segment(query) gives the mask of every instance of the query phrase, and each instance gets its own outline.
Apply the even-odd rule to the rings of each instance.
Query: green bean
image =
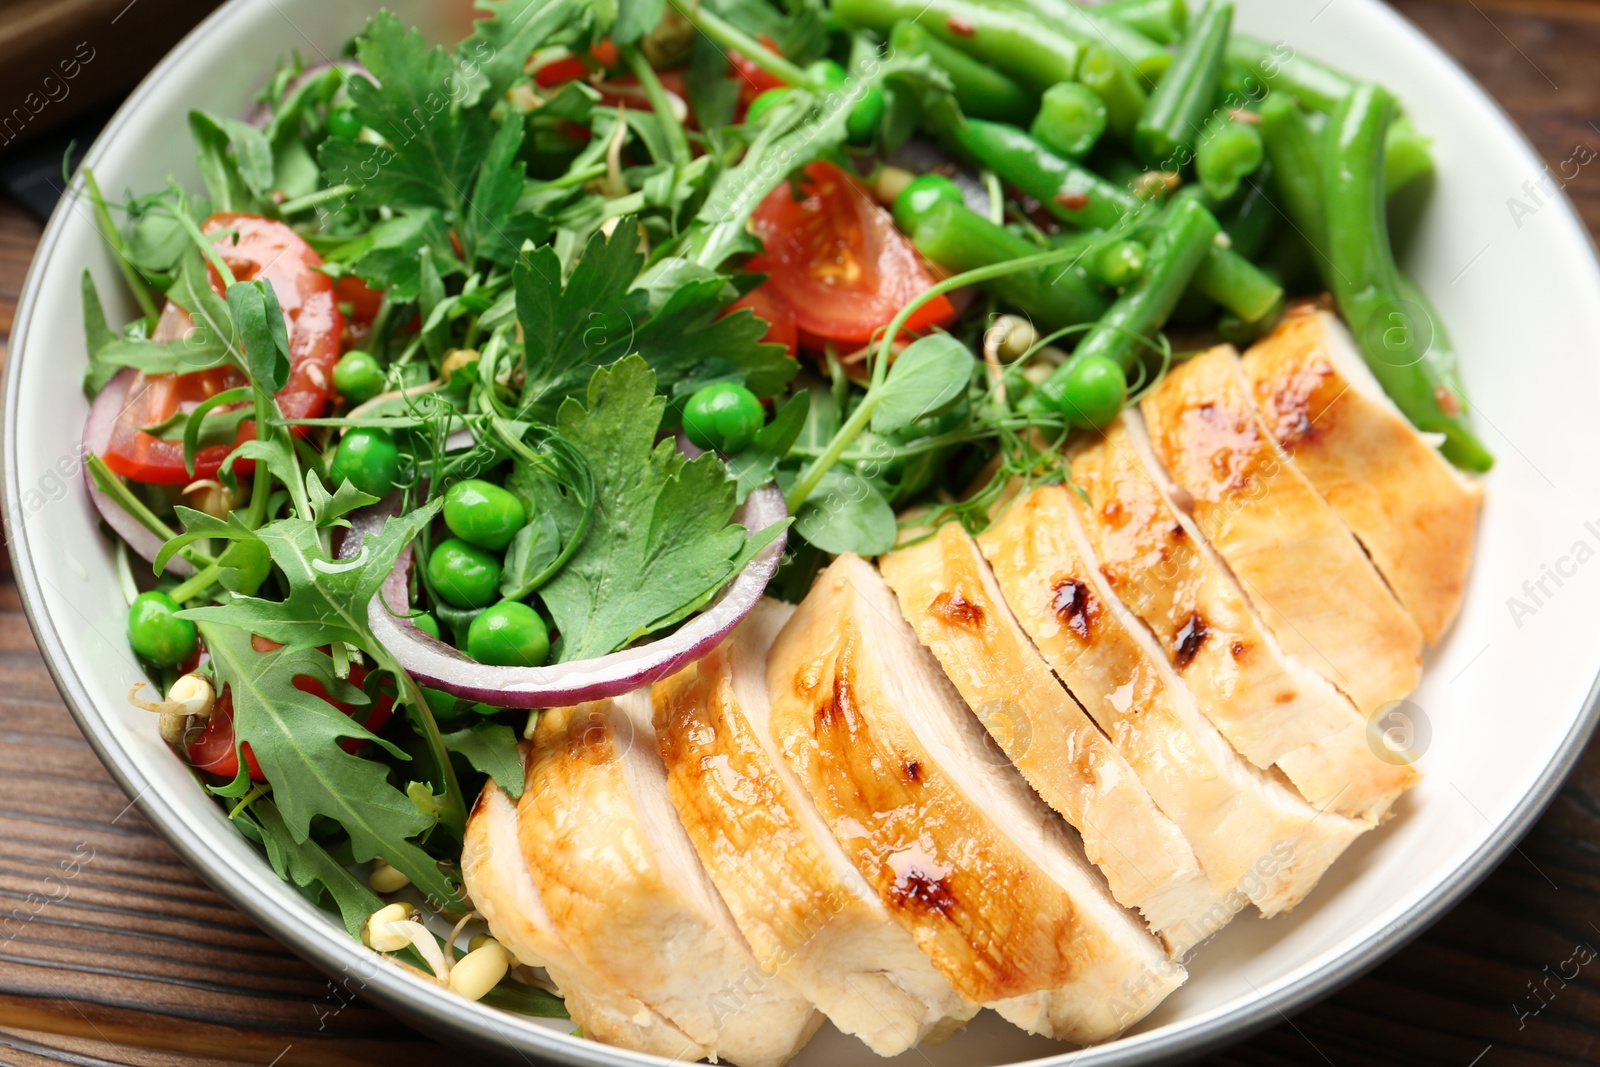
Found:
[[[965,54],[1002,69],[1026,87],[1040,93],[1057,82],[1074,80],[1082,48],[1078,42],[1017,12],[957,0],[834,0],[832,11],[841,23],[851,28],[864,29],[886,36],[898,21],[914,22]]]
[[[1145,340],[1161,329],[1189,287],[1191,280],[1221,231],[1218,222],[1204,206],[1192,198],[1174,202],[1163,213],[1160,229],[1149,247],[1148,262],[1142,278],[1127,289],[1080,342],[1072,357],[1038,387],[1041,401],[1059,408],[1074,362],[1093,357],[1111,358],[1126,372],[1134,368]]]
[[[1272,182],[1272,168],[1269,160],[1248,182],[1244,194],[1230,214],[1220,220],[1229,238],[1231,250],[1252,261],[1258,258],[1270,239],[1281,224],[1282,218],[1268,191]]]
[[[1100,17],[1095,10],[1082,8],[1071,0],[972,0],[997,9],[1014,11],[1038,20],[1039,24],[1072,40],[1084,48],[1094,45],[1105,47],[1123,57],[1146,84],[1152,86],[1161,79],[1173,62],[1172,53],[1150,38],[1118,21]]]
[[[1286,43],[1270,44],[1263,40],[1245,35],[1234,35],[1228,45],[1227,53],[1228,59],[1256,73],[1276,92],[1285,92],[1297,98],[1304,107],[1321,112],[1331,112],[1353,88],[1354,83],[1346,76],[1316,61],[1300,55]]]
[[[1080,160],[1090,152],[1106,129],[1107,121],[1107,106],[1095,91],[1081,83],[1065,82],[1052,87],[1043,94],[1039,111],[1029,130],[1034,139],[1061,156]]]
[[[1025,239],[960,204],[942,200],[917,216],[910,235],[916,248],[931,261],[959,273],[1036,254],[1041,250]],[[1026,313],[1039,328],[1049,331],[1096,320],[1108,306],[1080,266],[1054,266],[1004,276],[983,283],[983,288],[1001,302]]]
[[[1420,431],[1444,434],[1443,454],[1459,466],[1475,470],[1487,470],[1493,459],[1467,423],[1462,399],[1437,365],[1426,357],[1429,338],[1418,336],[1420,311],[1405,299],[1389,243],[1384,178],[1385,138],[1393,110],[1392,100],[1383,88],[1366,84],[1357,86],[1333,111],[1326,133],[1323,179],[1331,283],[1336,300],[1369,366],[1387,394]]]
[[[1136,127],[1133,140],[1135,151],[1147,164],[1161,164],[1163,169],[1180,170],[1213,108],[1224,63],[1224,55],[1233,16],[1233,4],[1212,0],[1197,18],[1193,31],[1181,46],[1169,70],[1150,97]]]
[[[1322,195],[1322,149],[1319,136],[1308,117],[1290,96],[1275,93],[1268,96],[1259,110],[1266,153],[1272,167],[1272,180],[1277,199],[1310,249],[1319,273],[1324,273],[1326,238]]]
[[[1386,194],[1391,197],[1414,182],[1433,172],[1433,163],[1430,140],[1418,132],[1408,118],[1399,117],[1390,126],[1386,139],[1386,153],[1385,170]]]
[[[1124,214],[1138,205],[1133,196],[1082,165],[1055,155],[1024,131],[1002,124],[971,119],[953,125],[945,131],[961,149],[1040,204],[1057,218],[1083,228],[1104,229],[1116,225]]]
[[[1168,45],[1178,43],[1183,37],[1187,28],[1188,10],[1186,0],[1110,0],[1096,6],[1092,11],[1096,16],[1118,22],[1161,44]]]
[[[1196,290],[1247,322],[1259,321],[1283,298],[1283,288],[1274,279],[1237,252],[1216,246],[1207,254],[1194,274],[1193,285]]]
[[[1036,109],[1036,98],[1013,80],[939,39],[916,22],[902,21],[895,24],[889,38],[892,51],[904,55],[925,55],[951,79],[954,97],[964,113],[980,118],[1017,123],[1026,122]]]
[[[1129,143],[1148,99],[1146,91],[1134,69],[1114,51],[1101,45],[1094,45],[1085,50],[1079,65],[1079,80],[1098,94],[1106,105],[1108,130],[1123,143]]]
[[[1226,200],[1234,195],[1243,179],[1259,169],[1264,159],[1264,150],[1261,136],[1255,125],[1219,116],[1209,124],[1196,145],[1195,172],[1206,193],[1218,200]]]

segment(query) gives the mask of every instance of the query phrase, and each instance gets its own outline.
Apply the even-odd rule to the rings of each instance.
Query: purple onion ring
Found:
[[[505,707],[543,708],[563,706],[625,694],[667,676],[711,652],[757,604],[776,571],[787,540],[782,531],[727,584],[711,605],[668,636],[601,657],[538,667],[502,667],[481,664],[417,628],[405,615],[410,612],[408,577],[413,554],[408,545],[369,608],[369,623],[376,637],[420,684],[469,700]],[[784,520],[788,515],[783,496],[774,484],[752,491],[734,518],[754,533]],[[368,533],[376,534],[394,511],[392,502],[351,514],[352,526],[339,550],[342,558],[354,557]]]
[[[85,484],[91,501],[103,519],[134,553],[153,563],[165,542],[159,535],[151,531],[96,485],[87,467],[89,455],[104,456],[114,429],[128,402],[128,392],[138,374],[133,368],[124,368],[103,387],[92,402],[83,433]],[[194,566],[180,556],[175,556],[166,564],[168,572],[184,577],[194,574]]]

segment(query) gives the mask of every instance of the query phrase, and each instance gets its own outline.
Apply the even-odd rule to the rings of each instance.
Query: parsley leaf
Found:
[[[313,816],[331,817],[349,834],[354,857],[359,863],[378,855],[406,874],[421,891],[440,901],[456,901],[458,895],[433,858],[410,839],[430,829],[435,822],[389,782],[387,766],[346,752],[338,742],[349,737],[378,742],[400,759],[403,755],[332,704],[295,686],[297,676],[316,680],[330,696],[352,705],[368,702],[361,690],[334,675],[332,656],[311,648],[285,648],[264,654],[254,651],[250,629],[201,620],[200,627],[221,687],[226,688],[233,702],[235,741],[248,744],[273,788],[273,797],[294,843],[308,842]]]
[[[595,6],[584,0],[478,0],[474,7],[488,15],[475,21],[474,32],[457,50],[462,70],[478,78],[483,95],[492,101],[498,98],[523,75],[525,62],[534,51],[550,45],[573,42],[586,35]]]
[[[709,454],[687,462],[671,440],[654,440],[667,402],[655,393],[655,377],[642,358],[630,355],[611,368],[595,371],[588,386],[588,405],[570,397],[559,410],[558,429],[581,453],[594,474],[597,504],[589,531],[567,564],[542,587],[541,595],[563,637],[562,660],[572,660],[607,654],[671,621],[729,579],[747,544],[743,528],[729,523],[735,506],[735,485],[718,458]]]
[[[374,290],[387,292],[391,302],[409,303],[418,300],[421,282],[420,249],[429,249],[437,273],[444,275],[465,273],[465,268],[456,260],[450,240],[448,226],[438,209],[425,208],[397,213],[391,218],[379,222],[363,236],[342,246],[327,257],[329,262],[338,263],[356,274]]]
[[[352,199],[358,207],[406,206],[439,208],[456,219],[463,217],[466,197],[493,131],[487,111],[460,106],[461,77],[449,55],[442,48],[428,48],[420,32],[408,29],[394,14],[385,11],[374,17],[357,44],[357,58],[379,83],[352,77],[346,89],[357,117],[387,140],[386,146],[328,138],[319,151],[328,179],[355,188]]]

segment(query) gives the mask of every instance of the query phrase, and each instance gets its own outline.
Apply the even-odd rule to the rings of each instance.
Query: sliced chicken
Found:
[[[762,972],[705,873],[668,799],[665,771],[657,753],[648,691],[542,713],[528,762],[526,789],[518,807],[521,850],[552,922],[575,957],[592,973],[634,998],[682,1031],[688,1041],[675,1058],[719,1057],[745,1067],[778,1067],[799,1049],[822,1021],[809,1002],[782,979]]]
[[[1429,644],[1438,642],[1459,610],[1472,555],[1481,488],[1458,473],[1395,407],[1372,376],[1344,325],[1328,312],[1292,315],[1244,356],[1242,366],[1258,410],[1272,435],[1358,538]]]
[[[1189,517],[1171,506],[1137,414],[1129,412],[1097,439],[1087,440],[1075,448],[1070,466],[1075,493],[1069,494],[1106,582],[1113,594],[1147,625],[1206,716],[1240,754],[1262,769],[1276,765],[1314,807],[1372,821],[1382,818],[1392,801],[1420,778],[1410,766],[1381,760],[1370,744],[1365,721],[1352,704],[1328,682],[1285,655],[1277,642],[1259,623],[1235,581],[1205,543]]]
[[[1160,811],[1130,767],[1058,681],[1008,609],[973,538],[952,522],[918,545],[896,551],[880,560],[881,572],[897,595],[902,613],[997,744],[1045,801],[1079,830],[1087,856],[1103,872],[1117,901],[1138,910],[1176,958],[1191,948],[1194,931],[1221,901],[1179,829]]]
[[[520,847],[517,806],[510,797],[491,782],[482,791],[467,822],[462,857],[462,870],[468,894],[476,910],[484,916],[494,937],[523,965],[545,968],[575,1021],[589,1037],[602,1042],[663,1057],[700,1056],[706,1051],[658,1013],[582,964],[566,944],[545,907]]]
[[[1115,599],[1098,572],[1065,487],[1037,488],[1015,502],[979,540],[1007,602],[1044,657],[1133,767],[1158,805],[1182,829],[1219,894],[1236,890],[1235,903],[1247,898],[1265,915],[1277,914],[1302,900],[1330,864],[1368,824],[1316,810],[1274,778],[1241,759],[1196,708],[1192,696],[1139,622]],[[1196,938],[1210,936],[1232,915],[1220,913]]]
[[[1084,857],[1068,826],[1043,804],[993,743],[901,616],[893,593],[874,569],[854,555],[844,555],[826,569],[773,646],[767,674],[773,736],[857,868],[956,989],[1029,1031],[1084,1043],[1108,1039],[1145,1015],[1186,976],[1132,914],[1119,906]]]
[[[1141,403],[1156,458],[1190,499],[1196,525],[1223,558],[1284,649],[1348,694],[1367,717],[1411,692],[1419,680],[1423,641],[1420,629],[1391,593],[1347,527],[1292,460],[1283,453],[1256,414],[1234,349],[1222,345],[1175,367]]]
[[[770,738],[765,674],[768,650],[794,609],[776,601],[763,601],[720,648],[680,673],[655,685],[652,692],[658,748],[666,766],[668,791],[692,843],[764,972],[778,974],[822,1010],[842,1031],[858,1036],[878,1055],[893,1056],[928,1038],[936,1040],[965,1023],[979,1008],[955,992],[850,862]]]

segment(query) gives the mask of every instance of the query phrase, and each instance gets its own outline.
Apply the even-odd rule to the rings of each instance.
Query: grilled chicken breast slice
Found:
[[[484,916],[493,935],[522,965],[545,968],[565,1002],[571,1018],[594,1040],[660,1056],[698,1058],[708,1053],[665,1018],[629,994],[587,969],[570,950],[552,921],[523,856],[519,838],[517,806],[511,798],[490,781],[479,796],[466,826],[461,866],[467,891],[475,909]]]
[[[1347,527],[1292,460],[1277,445],[1255,411],[1234,349],[1221,345],[1175,367],[1140,404],[1156,458],[1190,499],[1196,525],[1219,553],[1285,650],[1347,693],[1366,717],[1412,692],[1419,679],[1423,639],[1420,629],[1391,593]]]
[[[1000,748],[1046,802],[1079,831],[1086,854],[1107,878],[1114,897],[1124,906],[1138,909],[1175,958],[1193,947],[1190,938],[1220,901],[1181,832],[1158,808],[1128,764],[1062,686],[1009,611],[972,537],[952,522],[921,543],[882,558],[879,569],[896,594],[904,616]]]
[[[521,850],[553,924],[578,960],[590,971],[646,1005],[684,1033],[689,1043],[676,1058],[718,1057],[745,1067],[777,1067],[798,1051],[822,1020],[809,1003],[782,979],[763,973],[708,879],[668,799],[665,771],[657,753],[648,691],[545,712],[537,725],[518,815]]]
[[[1043,655],[1140,776],[1156,803],[1184,832],[1215,888],[1237,907],[1248,897],[1265,916],[1280,913],[1302,900],[1330,864],[1368,824],[1316,810],[1272,777],[1241,759],[1195,707],[1193,698],[1142,626],[1112,595],[1097,570],[1065,487],[1051,486],[1035,489],[1015,502],[979,540],[1008,604]],[[1233,913],[1224,911],[1213,917],[1195,940],[1214,934]]]
[[[772,742],[768,728],[767,656],[773,640],[794,609],[777,601],[764,600],[716,651],[652,688],[658,749],[666,766],[668,793],[700,858],[764,972],[778,974],[808,998],[844,1032],[854,1034],[881,1056],[894,1056],[926,1038],[937,1040],[965,1023],[979,1008],[955,992],[850,862]]]
[[[956,989],[1030,1032],[1085,1043],[1108,1039],[1142,1017],[1185,977],[1133,915],[1118,906],[1064,824],[1032,791],[994,745],[901,616],[893,593],[870,565],[847,553],[826,569],[772,648],[768,669],[772,735],[857,868]]]
[[[1481,487],[1459,474],[1392,404],[1363,362],[1343,324],[1330,313],[1321,311],[1291,316],[1247,352],[1241,363],[1258,411],[1275,439],[1354,533],[1430,645],[1439,641],[1459,610],[1472,557]]]
[[[1420,778],[1412,767],[1380,759],[1369,742],[1365,720],[1339,691],[1287,655],[1258,621],[1232,577],[1206,545],[1189,517],[1171,506],[1137,414],[1129,411],[1100,437],[1076,446],[1071,459],[1072,482],[1080,492],[1070,494],[1103,576],[1112,593],[1146,624],[1210,721],[1239,752],[1259,768],[1278,767],[1314,807],[1369,821],[1382,818],[1395,798]]]

